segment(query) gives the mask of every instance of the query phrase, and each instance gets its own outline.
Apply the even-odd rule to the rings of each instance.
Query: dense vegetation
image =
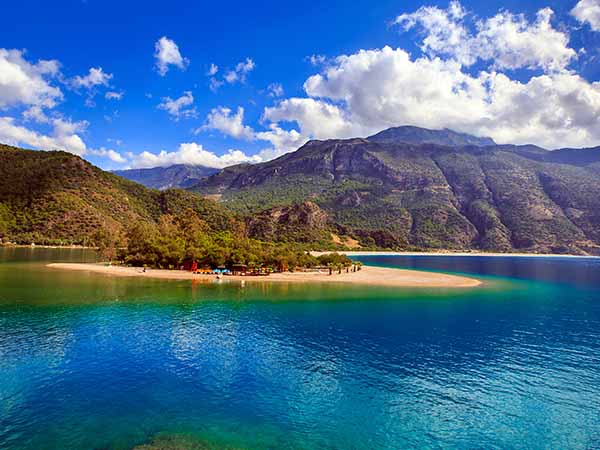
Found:
[[[121,243],[126,227],[133,223],[157,224],[163,214],[178,214],[189,208],[199,213],[212,228],[229,230],[238,219],[215,202],[204,199],[197,195],[181,190],[155,191],[96,168],[82,159],[69,153],[57,151],[51,152],[31,151],[0,145],[0,239],[24,244],[97,245],[98,238],[108,234]]]
[[[296,243],[278,244],[253,239],[247,236],[244,224],[239,221],[229,230],[214,230],[196,211],[189,209],[177,215],[162,215],[157,225],[142,222],[134,223],[126,231],[127,246],[118,250],[117,254],[119,261],[136,266],[149,266],[163,268],[177,268],[188,262],[196,262],[200,265],[213,268],[221,266],[230,267],[237,264],[244,264],[251,268],[267,267],[282,271],[291,270],[297,267],[310,268],[318,266],[348,266],[352,262],[343,255],[334,254],[315,257],[308,253],[304,247]],[[100,249],[108,256],[113,256],[114,243],[110,241]]]
[[[327,234],[314,233],[303,225],[317,224],[310,205],[286,213],[284,222],[275,226],[269,213],[251,219],[235,215],[216,202],[184,190],[152,190],[99,169],[78,157],[64,152],[28,151],[2,145],[0,149],[0,239],[7,242],[66,245],[73,244],[97,246],[106,259],[119,259],[129,264],[162,267],[178,267],[185,262],[192,261],[213,267],[222,265],[245,264],[252,266],[267,266],[283,270],[299,267],[313,267],[320,264],[348,264],[347,258],[339,256],[337,261],[321,260],[308,255],[309,244],[314,244],[318,237],[323,238],[325,247],[334,248],[333,244],[327,242]],[[271,225],[276,227],[276,237],[265,233]],[[320,226],[327,227],[325,222],[319,222]]]

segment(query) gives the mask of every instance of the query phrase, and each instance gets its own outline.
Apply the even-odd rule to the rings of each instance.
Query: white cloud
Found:
[[[284,91],[283,86],[279,83],[272,83],[268,85],[267,90],[269,96],[274,97],[280,97],[284,95]]]
[[[283,122],[297,122],[300,128],[301,134],[319,139],[350,137],[360,135],[360,127],[355,126],[346,115],[345,111],[337,106],[326,102],[311,98],[290,98],[282,101],[275,106],[265,108],[263,115],[263,120],[269,121],[274,123]]]
[[[120,100],[123,98],[124,94],[123,92],[109,91],[105,93],[105,99],[110,100]]]
[[[35,105],[30,107],[22,113],[24,120],[34,121],[40,123],[49,123],[50,120],[44,111],[42,107],[38,105]]]
[[[228,71],[225,75],[224,80],[231,84],[238,82],[245,83],[247,74],[252,71],[255,67],[254,61],[250,58],[246,58],[246,60],[238,63],[234,70]]]
[[[155,44],[155,64],[158,72],[161,76],[165,76],[169,69],[169,66],[173,65],[181,70],[185,70],[189,63],[188,59],[182,56],[177,45],[173,40],[169,39],[165,36],[162,36]]]
[[[135,168],[164,167],[176,164],[184,164],[199,165],[216,168],[221,168],[241,163],[254,163],[262,161],[259,156],[249,156],[239,150],[230,150],[223,155],[219,156],[212,152],[204,149],[202,144],[193,143],[182,143],[176,151],[170,152],[162,151],[158,154],[145,151],[136,155],[132,155],[132,159],[131,166]]]
[[[72,80],[72,84],[77,88],[82,88],[91,89],[97,86],[107,86],[109,82],[113,77],[113,75],[103,71],[102,67],[95,68],[91,67],[87,75],[83,76],[75,76]]]
[[[245,60],[238,63],[233,69],[226,71],[221,79],[217,78],[216,76],[219,71],[219,67],[212,63],[207,74],[210,78],[210,82],[209,86],[212,91],[215,92],[225,83],[231,84],[240,83],[245,83],[248,75],[255,67],[255,62],[250,58],[246,58]]]
[[[123,164],[127,162],[126,158],[124,157],[118,152],[112,149],[106,149],[105,147],[101,147],[98,149],[92,149],[87,152],[96,156],[105,157],[116,163]]]
[[[212,90],[210,91],[216,92],[224,83],[225,82],[217,79],[218,78],[213,77],[210,79],[209,88]]]
[[[106,141],[110,143],[114,143],[115,145],[120,146],[124,143],[123,142],[121,139],[109,138],[107,138]]]
[[[264,149],[257,155],[264,161],[270,160],[282,155],[296,150],[306,143],[308,139],[295,130],[285,130],[273,123],[269,125],[269,131],[262,131],[255,134],[256,139],[270,142],[272,147]]]
[[[405,50],[386,47],[376,50],[362,50],[354,54],[341,56],[323,73],[311,76],[304,85],[309,98],[289,98],[264,111],[263,118],[274,123],[289,121],[296,122],[302,136],[321,138],[337,138],[367,135],[388,127],[408,124],[431,128],[448,128],[479,135],[488,135],[502,143],[532,143],[552,148],[568,146],[592,146],[600,143],[600,82],[591,83],[574,73],[564,72],[535,76],[525,81],[512,80],[507,75],[493,71],[483,71],[475,75],[464,72],[461,64],[451,59],[446,60],[424,56],[413,60]]]
[[[192,118],[197,116],[197,112],[196,108],[192,106],[194,102],[194,97],[190,91],[185,91],[182,96],[176,99],[173,99],[169,97],[163,97],[161,102],[157,108],[167,111],[176,122],[180,119]]]
[[[216,64],[212,63],[211,63],[210,67],[207,73],[208,76],[213,76],[217,74],[219,70],[219,68]]]
[[[19,105],[36,106],[50,108],[54,107],[58,101],[62,100],[63,94],[59,88],[51,84],[51,80],[59,75],[60,64],[55,60],[40,60],[35,63],[28,62],[24,57],[24,51],[0,48],[0,108],[4,108]]]
[[[219,107],[211,110],[207,117],[206,124],[196,131],[211,130],[217,130],[227,135],[238,139],[253,140],[254,138],[254,132],[251,127],[243,125],[244,112],[244,108],[238,107],[235,114],[231,109],[224,107]]]
[[[568,46],[569,40],[568,34],[554,29],[550,23],[554,12],[549,8],[538,10],[535,22],[530,23],[523,14],[513,14],[508,11],[502,11],[490,18],[477,21],[475,25],[476,31],[472,33],[465,19],[469,16],[458,1],[453,1],[447,10],[432,6],[423,6],[413,13],[399,15],[394,22],[407,30],[420,26],[424,35],[421,50],[432,57],[439,56],[449,57],[466,66],[470,66],[478,61],[492,61],[496,69],[541,69],[548,72],[564,70],[578,54]]]
[[[310,64],[314,66],[318,66],[323,65],[326,61],[326,57],[323,55],[317,54],[313,54],[313,55],[306,57],[306,60],[310,62]]]
[[[288,152],[296,150],[305,143],[308,139],[295,130],[284,130],[274,122],[267,125],[268,130],[260,131],[256,131],[251,127],[244,124],[244,108],[238,107],[235,113],[229,108],[223,107],[211,109],[205,124],[195,132],[210,130],[217,130],[228,136],[238,139],[242,139],[250,141],[256,140],[269,142],[272,146],[261,150],[258,154],[253,156],[249,162],[259,162],[269,160]]]
[[[37,149],[48,150],[64,150],[79,155],[85,154],[87,149],[85,144],[78,133],[84,131],[88,124],[87,122],[73,122],[62,119],[54,119],[51,121],[53,128],[51,135],[45,135],[38,132],[16,124],[13,117],[0,117],[0,141],[8,144],[17,146],[22,145]]]
[[[63,150],[80,156],[87,155],[93,155],[109,159],[116,163],[123,164],[128,161],[117,151],[103,147],[98,149],[88,148],[80,135],[85,132],[89,124],[87,121],[73,121],[62,118],[47,119],[51,129],[49,134],[44,134],[21,125],[18,125],[13,117],[0,117],[0,142],[6,143],[10,145],[19,146],[48,151],[53,150]]]
[[[593,31],[600,31],[600,0],[580,0],[572,10],[571,13],[579,22],[584,23],[588,23]]]

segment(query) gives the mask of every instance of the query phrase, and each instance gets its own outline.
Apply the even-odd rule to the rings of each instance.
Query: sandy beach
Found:
[[[265,277],[239,276],[224,276],[222,282],[238,282],[242,281],[256,283],[275,282],[328,283],[356,284],[389,287],[414,287],[461,288],[476,287],[482,283],[478,279],[448,274],[399,269],[364,266],[361,271],[339,274],[335,272],[331,275],[325,272],[309,272],[275,273]],[[139,277],[180,280],[196,280],[210,282],[215,280],[216,276],[195,274],[186,271],[150,269],[143,272],[141,268],[118,266],[109,266],[102,264],[65,263],[53,263],[46,266],[56,269],[91,272],[115,276],[130,277]]]

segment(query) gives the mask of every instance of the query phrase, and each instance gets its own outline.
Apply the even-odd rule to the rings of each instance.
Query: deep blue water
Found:
[[[44,267],[44,260],[75,260],[91,258],[89,254],[24,250],[2,255],[0,266],[0,449],[126,449],[148,442],[158,435],[186,435],[218,447],[326,449],[471,448],[600,449],[600,259],[453,257],[363,257],[364,263],[478,274],[487,282],[482,288],[462,290],[398,290],[350,287],[281,285],[259,287],[111,278],[98,275],[53,271]]]

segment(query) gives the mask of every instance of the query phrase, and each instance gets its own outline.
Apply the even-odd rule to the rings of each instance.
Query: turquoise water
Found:
[[[78,250],[0,249],[0,449],[129,449],[162,436],[174,436],[185,444],[200,442],[207,447],[329,449],[467,448],[600,449],[600,259],[379,257],[363,258],[364,263],[478,274],[487,282],[482,288],[462,290],[400,290],[331,286],[200,284],[191,282],[120,278],[47,269],[44,262],[94,260],[95,254]]]

